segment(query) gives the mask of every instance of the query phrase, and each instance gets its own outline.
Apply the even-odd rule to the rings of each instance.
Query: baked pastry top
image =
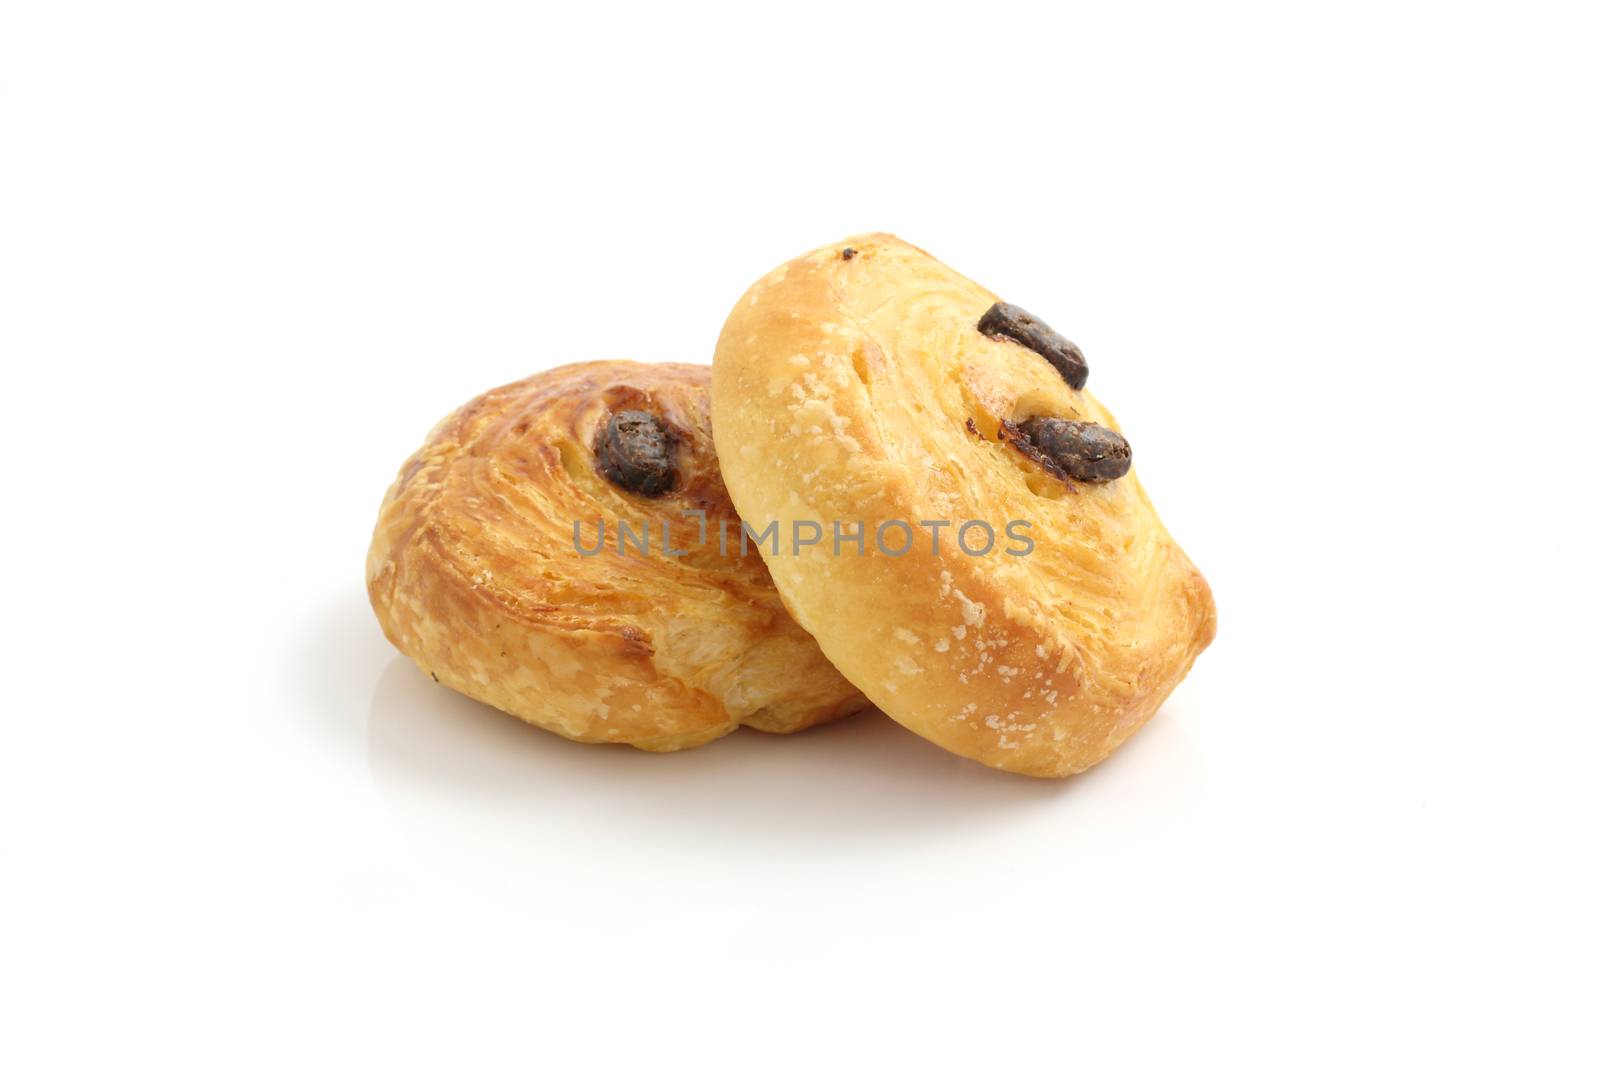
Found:
[[[664,752],[705,743],[742,725],[788,733],[866,707],[865,699],[826,662],[814,640],[787,616],[757,551],[739,554],[737,517],[722,485],[711,436],[707,367],[618,361],[567,365],[485,393],[444,419],[405,465],[384,500],[366,564],[370,600],[389,640],[440,683],[576,741],[624,743]],[[724,550],[717,533],[731,523],[734,547]]]
[[[760,545],[786,604],[844,675],[901,724],[957,753],[999,768],[1040,776],[1075,774],[1105,757],[1152,715],[1214,636],[1215,608],[1207,583],[1163,526],[1130,468],[1131,451],[1111,415],[1086,388],[1083,354],[1041,322],[921,251],[889,235],[872,234],[829,245],[779,267],[753,285],[728,317],[713,359],[713,412],[722,471],[736,507],[753,526],[775,519],[789,542]],[[801,546],[793,535],[796,521],[825,529],[821,545]],[[836,541],[835,522],[847,533],[860,523],[865,545]]]

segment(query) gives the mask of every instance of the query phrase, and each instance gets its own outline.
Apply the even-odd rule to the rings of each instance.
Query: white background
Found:
[[[79,4],[9,3],[0,17],[0,364],[3,375],[5,610],[0,1056],[9,1062],[1007,1062],[1596,1062],[1597,1027],[1595,418],[1600,296],[1595,30],[1588,4],[1117,5],[1095,12],[991,3],[738,7],[329,3]],[[602,357],[707,360],[725,312],[755,276],[810,247],[871,228],[895,231],[1053,323],[1087,351],[1097,395],[1119,413],[1163,517],[1215,587],[1221,634],[1156,721],[1103,767],[1064,784],[1011,778],[952,757],[873,715],[793,739],[741,735],[671,758],[570,745],[435,687],[386,645],[363,599],[362,556],[383,488],[435,419],[480,390],[562,362]]]

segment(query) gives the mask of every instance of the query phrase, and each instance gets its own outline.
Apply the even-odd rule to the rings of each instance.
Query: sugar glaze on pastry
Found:
[[[710,529],[738,521],[720,479],[709,420],[709,367],[617,361],[567,365],[485,393],[444,419],[404,467],[384,499],[366,565],[371,602],[389,640],[440,683],[570,739],[668,751],[704,744],[742,725],[784,734],[864,708],[866,701],[823,657],[815,641],[786,614],[759,555],[723,551],[714,536],[699,544],[699,519],[682,512],[702,510]],[[631,545],[620,555],[615,531],[623,520],[653,537],[648,554]],[[595,547],[601,522],[607,531],[604,550],[584,556],[574,546]],[[673,556],[660,544],[662,522],[670,523]]]
[[[1132,450],[1108,410],[1086,389],[1083,354],[1043,323],[897,237],[875,233],[838,242],[781,265],[752,286],[727,318],[713,361],[713,411],[723,474],[735,504],[748,522],[864,523],[983,520],[998,530],[1021,519],[1036,547],[1029,553],[968,555],[953,545],[953,527],[936,555],[925,529],[902,556],[856,549],[763,552],[786,604],[841,672],[895,720],[947,749],[998,768],[1039,776],[1070,776],[1106,757],[1154,713],[1214,636],[1216,612],[1206,581],[1167,532],[1130,467]]]

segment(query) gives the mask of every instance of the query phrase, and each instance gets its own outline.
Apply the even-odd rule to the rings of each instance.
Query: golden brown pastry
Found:
[[[1073,775],[1105,757],[1150,718],[1214,636],[1214,605],[1206,582],[1166,531],[1130,469],[1131,451],[1110,414],[1082,385],[1088,369],[1079,350],[1043,323],[894,236],[874,233],[825,247],[777,268],[750,288],[726,321],[713,362],[713,413],[723,474],[737,509],[753,528],[777,519],[779,540],[759,544],[786,604],[841,672],[897,721],[950,750],[995,767],[1040,776]],[[838,539],[860,525],[863,543]]]
[[[826,662],[814,641],[786,615],[758,553],[721,548],[720,524],[738,522],[720,479],[711,437],[706,366],[597,362],[563,367],[487,392],[444,419],[405,466],[384,500],[366,565],[371,602],[389,640],[444,685],[576,741],[625,743],[658,752],[704,744],[742,725],[788,733],[865,707],[865,699]]]

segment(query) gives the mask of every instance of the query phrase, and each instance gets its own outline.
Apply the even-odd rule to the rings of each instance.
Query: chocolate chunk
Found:
[[[1123,436],[1110,428],[1094,423],[1046,417],[1032,417],[1019,424],[1007,422],[1004,427],[1012,433],[1004,436],[1016,447],[1055,474],[1087,482],[1112,481],[1125,475],[1131,467],[1131,447]]]
[[[843,260],[847,261],[853,258],[858,252],[852,247],[847,247],[842,250],[841,256]]]
[[[1082,389],[1088,376],[1087,362],[1078,347],[1022,308],[998,301],[981,318],[976,328],[991,339],[1013,341],[1039,354],[1053,365],[1073,390]]]
[[[635,410],[615,412],[603,427],[594,444],[597,468],[612,483],[625,490],[645,496],[659,496],[671,490],[676,482],[676,469],[673,460],[673,435],[660,418],[653,413]]]

